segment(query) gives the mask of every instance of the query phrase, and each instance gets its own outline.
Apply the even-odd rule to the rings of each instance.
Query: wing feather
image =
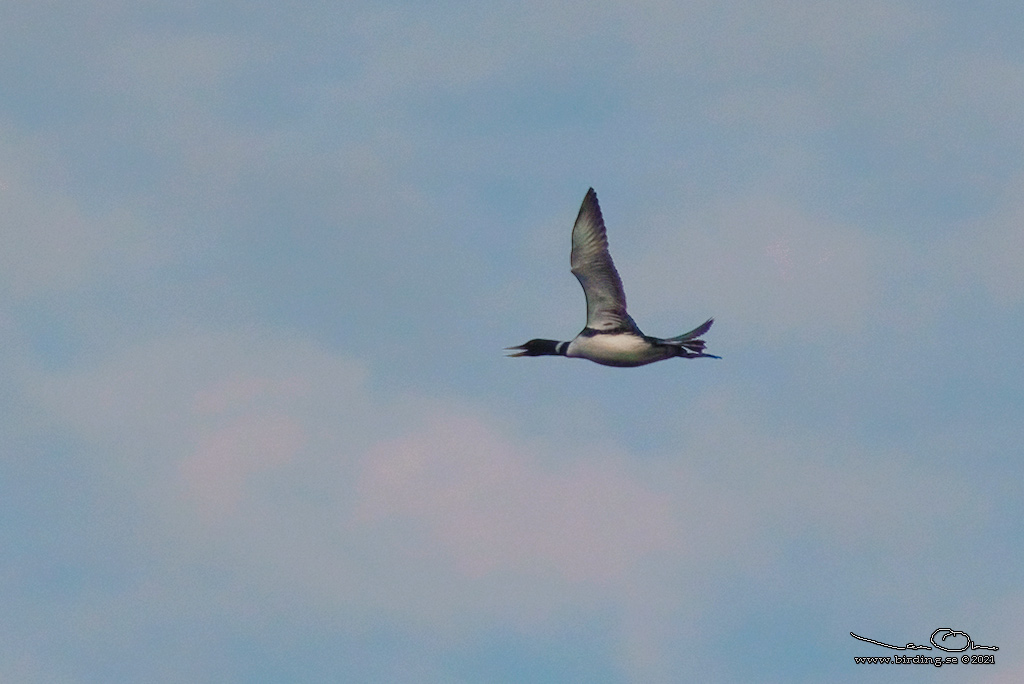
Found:
[[[572,234],[571,269],[583,288],[587,304],[587,328],[602,331],[622,329],[635,330],[636,326],[626,312],[626,300],[621,280],[609,253],[605,226],[595,191],[590,187],[582,203]]]

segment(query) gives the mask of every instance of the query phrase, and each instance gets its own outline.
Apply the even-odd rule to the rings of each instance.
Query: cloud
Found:
[[[239,500],[252,494],[252,478],[260,473],[273,474],[308,457],[307,446],[319,433],[314,421],[324,416],[341,414],[342,422],[334,422],[337,438],[359,444],[359,436],[349,435],[344,427],[362,419],[358,401],[365,370],[347,359],[333,356],[306,343],[286,339],[255,346],[245,336],[225,333],[170,338],[120,350],[107,360],[68,371],[41,372],[33,382],[35,403],[47,409],[61,423],[72,427],[84,441],[106,454],[109,466],[137,473],[141,482],[175,496],[186,490],[195,499],[178,505],[200,505],[227,515],[237,515]]]
[[[769,341],[791,339],[793,335],[849,334],[860,330],[877,310],[884,284],[884,242],[853,225],[840,225],[823,216],[814,216],[773,194],[759,194],[736,199],[724,206],[710,208],[695,216],[682,212],[657,215],[648,221],[658,227],[647,240],[658,247],[635,264],[625,264],[627,292],[632,301],[658,301],[660,311],[709,311],[731,325],[744,325],[746,335]]]
[[[443,642],[467,649],[481,627],[554,636],[581,619],[609,633],[621,671],[657,678],[712,666],[713,648],[686,665],[678,656],[678,641],[696,637],[711,624],[729,631],[742,616],[724,593],[734,582],[783,592],[797,585],[814,597],[827,597],[837,577],[861,592],[864,571],[888,574],[891,563],[912,569],[893,588],[903,606],[953,582],[943,567],[928,567],[927,555],[972,533],[977,515],[945,520],[936,510],[972,511],[980,506],[976,488],[951,476],[917,473],[902,455],[839,442],[812,428],[773,430],[764,413],[740,395],[726,390],[692,399],[702,410],[679,419],[677,446],[669,453],[650,453],[608,440],[567,440],[554,433],[521,435],[481,406],[471,407],[455,398],[400,395],[371,390],[373,379],[362,364],[304,340],[249,332],[181,336],[119,349],[89,366],[29,376],[35,406],[46,411],[53,426],[74,435],[79,455],[111,487],[107,496],[129,496],[137,530],[134,553],[146,559],[143,579],[99,607],[90,589],[76,598],[75,618],[125,629],[124,606],[144,600],[156,610],[173,605],[170,619],[216,619],[241,612],[258,621],[277,610],[303,621],[314,605],[319,613],[342,616],[346,631],[398,626],[419,643]],[[793,555],[811,548],[832,571],[828,578]]]
[[[259,416],[257,420],[240,420],[201,438],[194,451],[181,464],[182,473],[189,488],[204,506],[215,508],[235,508],[244,493],[246,482],[251,475],[283,467],[293,460],[308,438],[299,422],[289,416]]]
[[[59,143],[45,135],[25,135],[7,126],[5,140],[0,147],[0,197],[4,210],[0,223],[0,289],[17,302],[41,294],[58,294],[94,282],[96,278],[123,269],[152,267],[162,260],[157,241],[148,235],[138,217],[127,207],[106,211],[86,208],[75,196],[68,161],[61,156]]]
[[[449,550],[460,573],[473,577],[497,571],[543,576],[551,572],[572,583],[619,584],[626,580],[646,554],[675,550],[681,533],[672,517],[670,500],[664,493],[652,491],[623,470],[619,460],[601,456],[563,468],[543,464],[531,450],[513,445],[470,416],[444,415],[431,417],[423,432],[376,444],[359,485],[360,515],[369,521],[403,515],[428,527],[431,541]]]

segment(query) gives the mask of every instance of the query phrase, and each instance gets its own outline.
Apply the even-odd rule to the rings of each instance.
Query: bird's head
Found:
[[[560,355],[557,349],[559,342],[554,340],[538,339],[533,339],[519,346],[506,348],[508,350],[522,350],[517,353],[509,354],[510,357],[553,355]]]

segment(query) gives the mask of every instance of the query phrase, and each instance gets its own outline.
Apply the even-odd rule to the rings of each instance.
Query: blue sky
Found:
[[[850,631],[893,644],[924,643],[939,626],[966,631],[978,644],[997,645],[996,666],[956,665],[956,682],[1019,682],[1024,676],[1024,391],[1024,141],[1024,7],[1017,3],[881,2],[303,3],[88,0],[63,4],[8,0],[0,11],[0,596],[0,682],[702,682],[935,681],[932,666],[854,666],[853,656],[892,654],[849,637]],[[501,349],[537,337],[569,339],[584,325],[584,299],[568,267],[571,225],[587,187],[597,188],[632,314],[647,334],[676,336],[714,315],[707,348],[722,361],[672,361],[626,370],[558,358],[506,360]]]

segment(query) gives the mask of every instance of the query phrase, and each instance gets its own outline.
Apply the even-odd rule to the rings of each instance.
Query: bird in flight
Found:
[[[704,352],[705,342],[699,338],[713,325],[713,317],[688,333],[665,339],[644,335],[626,311],[626,300],[621,280],[609,253],[605,227],[595,191],[590,187],[583,201],[572,232],[571,269],[583,288],[587,304],[587,319],[585,328],[571,341],[536,339],[506,350],[521,350],[509,357],[553,355],[587,359],[603,365],[621,367],[640,366],[674,357],[693,358],[721,358]]]

